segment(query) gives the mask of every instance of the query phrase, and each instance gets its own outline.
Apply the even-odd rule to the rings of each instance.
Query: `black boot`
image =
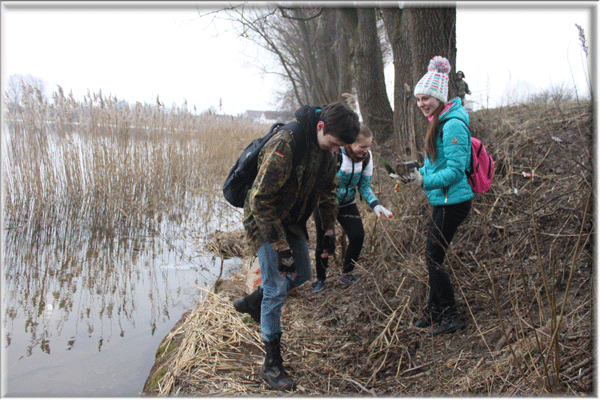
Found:
[[[452,333],[456,332],[458,330],[462,329],[466,326],[461,319],[457,311],[451,311],[453,312],[446,313],[442,316],[440,322],[438,326],[432,329],[431,333],[433,336]]]
[[[418,328],[424,328],[430,326],[436,322],[440,319],[443,313],[443,309],[438,306],[429,305],[426,310],[424,315],[419,319],[415,321],[413,325]]]
[[[260,324],[261,314],[261,307],[263,295],[262,285],[256,291],[251,294],[244,297],[237,298],[233,301],[233,305],[236,310],[241,313],[248,313],[256,323]]]
[[[271,342],[264,342],[265,345],[266,355],[264,363],[260,371],[260,376],[272,387],[277,390],[288,391],[293,390],[295,386],[294,381],[288,376],[283,367],[283,361],[281,356],[280,341],[281,333]]]

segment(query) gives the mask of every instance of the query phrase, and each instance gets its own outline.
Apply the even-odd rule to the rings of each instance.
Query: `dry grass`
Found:
[[[79,102],[59,89],[50,101],[43,99],[32,86],[25,86],[19,107],[6,109],[4,117],[8,130],[2,136],[2,163],[5,194],[5,216],[8,226],[42,226],[60,218],[84,221],[98,229],[109,230],[125,224],[150,224],[147,220],[160,215],[176,219],[191,206],[186,201],[202,194],[219,200],[222,180],[239,151],[253,138],[264,133],[266,126],[239,120],[223,119],[208,115],[194,115],[184,108],[165,109],[162,105],[137,104],[132,106],[113,97],[89,93]],[[204,201],[199,212],[214,215],[223,211],[222,201]]]
[[[393,220],[379,220],[361,203],[367,237],[356,274],[361,282],[348,288],[338,283],[339,269],[331,266],[326,291],[314,295],[307,284],[286,301],[282,318],[285,365],[298,384],[297,395],[378,395],[401,396],[436,395],[590,395],[594,392],[593,265],[593,154],[591,110],[569,102],[480,111],[472,114],[472,134],[482,139],[496,161],[495,183],[489,193],[476,196],[472,213],[457,235],[446,261],[456,287],[459,309],[468,328],[451,336],[433,338],[410,324],[422,311],[427,299],[427,275],[424,262],[425,226],[429,209],[423,194],[405,191],[393,195],[392,183],[382,168],[377,168],[374,187],[383,203],[397,215]],[[238,211],[223,205],[219,188],[231,164],[250,139],[265,133],[267,126],[193,115],[184,109],[166,110],[163,106],[123,104],[113,97],[89,93],[81,103],[59,90],[48,103],[31,88],[25,88],[21,109],[6,110],[7,133],[2,135],[5,224],[8,228],[49,226],[58,219],[67,219],[108,231],[122,225],[159,224],[161,216],[178,221],[182,213],[193,212],[202,215],[219,215],[225,220]],[[218,285],[218,294],[201,288],[203,299],[166,339],[154,382],[157,388],[147,392],[164,395],[274,395],[257,376],[263,355],[259,326],[233,310],[230,300],[245,290],[245,276],[241,272]],[[248,256],[242,232],[225,232],[218,227],[205,249],[219,255]],[[189,201],[192,197],[207,199],[191,210]],[[171,342],[179,344],[169,352]]]
[[[448,254],[447,265],[456,288],[458,307],[468,328],[455,334],[434,338],[410,323],[421,314],[427,299],[427,275],[424,260],[425,228],[429,208],[423,194],[403,191],[394,196],[391,181],[379,167],[374,186],[382,202],[397,215],[393,220],[379,220],[361,204],[367,237],[356,274],[361,282],[348,288],[338,282],[340,270],[332,265],[325,291],[314,294],[306,284],[285,302],[282,318],[285,367],[298,384],[295,395],[344,396],[372,395],[385,396],[464,395],[506,396],[559,394],[568,395],[591,395],[594,391],[593,263],[593,215],[592,122],[591,111],[569,103],[482,111],[472,114],[472,134],[482,139],[496,161],[495,183],[488,194],[476,196],[471,214],[459,231]],[[231,299],[243,294],[245,277],[241,271],[220,286],[218,293],[207,292],[205,298],[167,339],[180,342],[174,357],[158,360],[167,372],[147,394],[199,396],[275,395],[257,376],[262,359],[260,327],[232,310]],[[531,173],[532,178],[526,179],[521,172]]]
[[[252,382],[252,375],[258,372],[263,357],[260,333],[244,322],[241,314],[235,312],[230,302],[225,302],[217,295],[199,288],[204,295],[199,307],[190,313],[186,322],[173,331],[163,340],[167,344],[177,336],[184,337],[173,353],[167,355],[172,360],[158,384],[159,391],[164,387],[175,388],[174,394],[178,394],[177,382],[183,378],[191,385],[203,385],[210,377],[219,376],[223,377],[206,386],[207,394],[234,395],[247,391],[243,388]],[[189,373],[189,364],[207,366],[193,374]],[[239,358],[241,349],[247,357]]]
[[[246,238],[245,230],[241,229],[234,232],[223,232],[218,230],[211,234],[206,243],[205,249],[210,252],[226,258],[237,257],[243,258],[247,256],[250,250]]]

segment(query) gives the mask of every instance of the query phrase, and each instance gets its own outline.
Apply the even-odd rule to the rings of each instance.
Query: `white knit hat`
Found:
[[[414,91],[414,97],[420,94],[433,97],[445,103],[448,97],[448,85],[449,77],[448,75],[451,70],[450,62],[445,58],[440,56],[436,56],[430,60],[427,72],[416,85]]]

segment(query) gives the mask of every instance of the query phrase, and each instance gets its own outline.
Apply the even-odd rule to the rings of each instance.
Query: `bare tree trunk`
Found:
[[[377,31],[376,14],[376,8],[357,8],[358,22],[358,36],[356,56],[357,70],[357,90],[358,98],[364,123],[373,131],[374,140],[381,144],[387,140],[393,133],[393,112],[387,95],[385,82],[382,53]]]
[[[426,73],[430,59],[437,55],[441,55],[449,60],[452,66],[455,66],[456,54],[456,32],[455,28],[456,20],[456,9],[452,7],[436,8],[407,8],[408,22],[408,29],[411,34],[410,46],[412,52],[413,64],[417,68],[413,68],[413,84],[416,84],[421,77]]]
[[[339,96],[338,88],[339,76],[339,68],[338,63],[342,60],[338,57],[341,38],[337,31],[338,21],[338,15],[337,10],[330,8],[325,8],[318,22],[316,37],[318,40],[315,45],[318,70],[318,75],[322,80],[321,87],[322,89],[320,94],[323,100],[323,104],[329,103],[336,100]]]
[[[408,30],[412,33],[410,44],[414,67],[412,71],[411,91],[426,72],[430,61],[434,56],[439,55],[446,57],[452,66],[455,65],[456,55],[456,32],[455,28],[456,14],[456,8],[446,7],[444,8],[407,8],[408,22]],[[423,148],[423,142],[428,125],[428,121],[417,108],[415,101],[414,106],[419,117],[415,121],[415,129],[418,137],[419,149]]]
[[[338,100],[343,101],[341,94],[346,93],[351,93],[354,86],[353,73],[354,58],[355,54],[354,49],[357,38],[358,26],[355,9],[341,8],[337,10],[339,20],[339,24],[337,32],[340,44],[337,50],[339,72],[338,73]]]
[[[410,35],[407,29],[406,18],[402,18],[403,10],[395,7],[393,8],[382,8],[382,14],[388,38],[391,44],[394,63],[394,132],[398,140],[398,150],[401,156],[406,156],[410,157],[417,154],[419,150],[416,139],[415,122],[417,115],[415,111],[413,95],[411,87],[407,82],[412,82],[412,56],[410,52],[409,39]]]
[[[305,78],[304,92],[308,94],[305,104],[324,104],[342,100],[341,93],[351,91],[352,87],[351,72],[346,66],[352,62],[351,47],[350,43],[355,33],[349,34],[345,24],[345,20],[340,9],[330,8],[323,8],[320,18],[313,20],[302,20],[302,9],[295,10],[294,15],[297,19],[292,22],[299,28],[301,40],[297,41],[297,51],[301,52],[302,56],[297,64],[302,66],[302,74]]]
[[[437,55],[441,55],[447,58],[453,66],[456,58],[456,11],[454,7],[437,8],[427,7],[407,7],[403,9],[395,8],[386,8],[382,10],[387,34],[392,46],[395,66],[394,101],[394,129],[399,141],[398,149],[405,157],[422,159],[423,140],[426,132],[428,122],[417,107],[413,96],[414,86],[426,72],[430,59]],[[451,92],[456,90],[451,82]]]
[[[277,71],[289,85],[286,91],[287,104],[293,107],[294,103],[319,105],[335,101],[343,101],[341,94],[355,87],[364,121],[374,131],[374,138],[380,145],[391,139],[399,142],[394,151],[416,158],[421,152],[427,121],[417,107],[412,94],[415,85],[426,72],[429,60],[436,55],[446,56],[454,67],[456,56],[456,39],[455,35],[456,7],[425,7],[385,8],[381,9],[387,35],[392,46],[395,71],[394,104],[393,112],[387,96],[381,45],[377,29],[377,7],[318,8],[277,6],[273,8],[250,9],[235,7],[229,8],[232,18],[240,24],[240,35],[251,39],[275,55],[279,62],[281,70]],[[456,93],[454,69],[450,75],[450,98]]]
[[[322,89],[320,86],[320,80],[318,74],[316,58],[315,56],[316,52],[314,45],[316,41],[313,35],[313,29],[309,26],[311,21],[307,21],[303,20],[302,9],[296,8],[293,13],[300,32],[302,45],[299,50],[305,63],[305,76],[307,80],[305,88],[308,90],[308,100],[310,104],[315,104],[322,96]]]

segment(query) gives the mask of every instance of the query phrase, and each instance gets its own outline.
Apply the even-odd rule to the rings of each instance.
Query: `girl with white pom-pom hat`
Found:
[[[417,327],[427,327],[437,323],[430,333],[437,335],[455,332],[465,326],[458,313],[454,296],[454,291],[449,275],[443,268],[446,251],[458,227],[466,218],[470,212],[472,199],[474,195],[465,172],[470,165],[471,151],[470,133],[468,129],[469,116],[458,97],[447,103],[449,73],[451,69],[449,61],[441,56],[435,56],[430,62],[427,72],[416,85],[414,91],[418,106],[430,122],[425,139],[425,149],[424,165],[416,171],[416,179],[407,185],[424,190],[433,209],[427,232],[426,261],[429,273],[429,283],[430,291],[428,305],[424,316],[413,324]]]

